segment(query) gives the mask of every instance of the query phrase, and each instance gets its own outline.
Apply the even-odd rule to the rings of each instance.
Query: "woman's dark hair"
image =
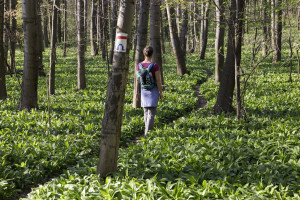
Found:
[[[146,46],[143,51],[144,56],[151,57],[152,57],[153,52],[153,48],[150,46]]]

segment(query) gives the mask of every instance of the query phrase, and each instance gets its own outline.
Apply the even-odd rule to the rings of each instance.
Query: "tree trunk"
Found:
[[[200,58],[201,60],[205,59],[206,47],[207,47],[208,33],[209,19],[208,21],[209,15],[209,2],[208,2],[204,4],[203,2],[202,6],[203,4],[203,15],[204,19],[201,22],[202,26],[201,24],[201,47]]]
[[[45,6],[43,9],[43,36],[45,47],[48,48],[49,46],[49,39],[48,35],[49,35],[48,31],[49,19],[47,7]]]
[[[101,140],[100,149],[100,153],[99,160],[97,168],[97,175],[99,172],[102,177],[106,177],[108,173],[117,171],[117,165],[119,145],[120,141],[122,120],[125,92],[127,83],[129,67],[129,45],[127,45],[126,52],[115,52],[114,54],[111,77],[109,79],[104,114],[102,122]],[[132,25],[134,18],[135,0],[125,0],[121,1],[120,10],[117,26],[117,33],[122,32],[128,34],[127,41],[130,41],[130,37]]]
[[[194,29],[195,36],[194,34],[195,42],[196,43],[200,42],[199,41],[199,16],[198,18],[199,12],[198,3],[197,1],[199,0],[194,0],[194,4],[193,2],[194,8],[194,21],[193,25]],[[196,47],[195,48],[196,50]]]
[[[216,11],[216,31],[215,50],[215,75],[215,83],[219,83],[222,76],[222,75],[224,64],[224,43],[225,29],[224,10],[223,0],[216,0],[216,6],[217,4]]]
[[[63,29],[64,35],[63,41],[64,40],[63,44],[64,42],[63,47],[63,57],[66,57],[67,53],[67,49],[66,51],[67,47],[67,8],[68,8],[67,4],[67,0],[64,0],[64,31]]]
[[[237,9],[235,26],[236,30],[235,36],[236,36],[235,58],[235,76],[236,94],[236,98],[237,110],[236,108],[237,114],[237,119],[240,120],[242,116],[241,98],[240,91],[240,73],[241,53],[242,49],[243,33],[243,26],[244,14],[245,4],[244,0],[236,0],[236,7]]]
[[[117,20],[117,0],[111,0],[111,19],[110,28],[111,32],[110,39],[110,51],[109,58],[109,62],[111,65],[113,60],[114,46],[115,39]]]
[[[5,71],[6,73],[5,61],[3,40],[3,36],[4,28],[3,30],[4,24],[4,0],[0,0],[0,100],[2,100],[6,98],[7,96],[6,88]]]
[[[300,30],[300,6],[299,4],[297,9],[298,19],[298,30]]]
[[[273,63],[276,63],[281,61],[281,48],[282,30],[282,10],[281,6],[282,0],[271,0],[272,2],[272,26],[273,24],[272,31],[272,41],[274,53],[273,54]]]
[[[148,28],[149,16],[150,0],[141,0],[140,3],[140,7],[139,20],[137,38],[137,46],[135,59],[134,72],[137,72],[135,71],[136,67],[140,62],[144,60],[143,49],[146,47],[147,43]],[[141,106],[140,97],[138,101],[136,98],[136,94],[140,94],[140,88],[138,84],[136,84],[136,80],[137,78],[136,73],[134,73],[134,86],[133,103],[133,107],[136,108],[140,108]]]
[[[5,61],[6,71],[8,71],[7,61],[8,57],[9,42],[10,34],[10,0],[4,0],[4,33],[3,40],[4,53]]]
[[[37,0],[32,0],[30,1],[26,0],[22,0],[23,19],[24,35],[24,59],[23,80],[22,85],[21,98],[20,102],[19,109],[25,109],[29,110],[33,108],[37,108],[38,106],[37,96],[38,76],[38,61],[39,61],[38,57],[39,55],[37,51],[39,45],[37,40],[39,32],[38,29],[38,4]]]
[[[136,0],[135,16],[135,26],[134,30],[135,30],[134,34],[133,38],[134,36],[134,42],[133,55],[132,59],[134,63],[135,59],[137,46],[138,30],[139,27],[138,26],[139,22],[138,24],[139,18],[138,20],[139,16],[138,14],[140,9],[140,8],[139,4],[140,6],[140,0]]]
[[[187,3],[184,4],[183,16],[183,20],[181,25],[180,40],[182,50],[184,58],[185,60],[186,58],[187,41],[188,27],[188,10]]]
[[[58,1],[60,0],[53,0],[52,15],[52,21],[51,36],[50,49],[51,47],[50,61],[50,65],[49,84],[49,88],[50,94],[55,94],[55,71],[56,53],[57,34],[57,19],[58,19],[57,15]]]
[[[160,17],[161,15],[160,19],[160,23],[161,27],[160,26],[161,30],[161,46],[162,52],[164,55],[166,51],[165,48],[165,42],[164,33],[163,18],[162,11],[160,11]]]
[[[16,40],[17,42],[16,37],[17,22],[16,17],[16,9],[17,1],[15,0],[11,0],[11,13],[14,13],[12,14],[11,29],[10,46],[10,62],[11,70],[14,70],[15,68],[15,52]]]
[[[187,71],[184,57],[182,51],[180,41],[178,36],[177,29],[175,14],[175,10],[173,6],[169,6],[169,3],[167,3],[171,0],[165,0],[166,4],[168,18],[170,34],[171,39],[172,43],[172,47],[175,55],[177,67],[177,74],[181,76],[188,72]]]
[[[236,4],[235,0],[233,0],[232,2],[231,0],[230,17],[228,23],[228,38],[227,43],[228,41],[226,59],[222,76],[220,83],[216,104],[214,106],[214,111],[215,113],[226,112],[230,112],[234,111],[233,107],[232,106],[233,98],[233,94],[235,83],[235,28],[234,23],[236,20]]]
[[[60,43],[61,43],[62,34],[61,27],[61,17],[60,4],[61,6],[60,1],[62,0],[58,0],[57,3],[57,42]]]
[[[267,50],[269,45],[269,41],[268,24],[270,23],[269,8],[270,10],[269,6],[268,1],[264,0],[262,0],[262,6],[263,24],[263,38],[262,53],[262,54],[264,58],[267,54]]]
[[[178,1],[178,3],[176,3],[174,1],[173,6],[175,3],[176,7],[176,16],[175,14],[176,18],[176,25],[177,29],[178,37],[180,37],[180,27],[181,21],[180,23],[181,19],[181,5]]]
[[[85,21],[84,10],[84,0],[77,0],[77,20],[78,24],[77,29],[78,57],[77,79],[77,89],[85,89],[86,87],[85,68],[85,34],[84,25]]]
[[[91,17],[90,35],[91,45],[91,55],[94,56],[98,55],[97,37],[97,10],[96,3],[97,5],[97,0],[92,0]]]
[[[87,27],[87,22],[88,8],[88,2],[91,0],[84,0],[84,6],[83,4],[84,8],[84,14],[83,12],[84,18],[84,39],[86,42],[87,35],[88,25]],[[86,51],[86,44],[85,47],[84,51]]]
[[[102,56],[102,60],[106,60],[108,56],[107,53],[108,55],[107,39],[108,41],[108,30],[107,32],[108,26],[108,19],[104,16],[108,16],[108,1],[104,0],[100,0],[102,1],[102,7],[101,14],[102,12],[101,22],[102,26],[101,27],[101,46]]]
[[[162,85],[164,85],[163,69],[162,62],[162,56],[161,37],[161,26],[160,22],[161,16],[160,5],[161,7],[161,1],[159,0],[151,0],[150,7],[150,44],[153,48],[154,52],[153,51],[152,61],[153,63],[157,63],[159,65],[160,69],[160,73],[161,77]]]
[[[37,18],[38,28],[38,37],[36,38],[37,42],[37,48],[36,50],[38,55],[37,60],[38,58],[38,75],[44,76],[46,75],[44,71],[43,60],[43,55],[44,47],[43,42],[42,19],[40,7],[41,7],[42,0],[38,0],[37,3],[38,4],[37,9],[38,14]]]

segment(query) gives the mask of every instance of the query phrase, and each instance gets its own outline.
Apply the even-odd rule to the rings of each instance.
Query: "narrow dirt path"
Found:
[[[198,104],[196,106],[196,110],[203,108],[207,105],[207,101],[201,94],[199,90],[200,88],[199,84],[198,86],[196,86],[194,87],[194,91],[196,92],[198,99]]]

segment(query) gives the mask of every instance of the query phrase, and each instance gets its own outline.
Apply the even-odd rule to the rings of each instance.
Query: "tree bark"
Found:
[[[60,1],[62,0],[58,0],[57,3],[57,42],[60,43],[61,43],[62,39],[61,41],[62,36],[61,23],[61,17],[60,4],[61,6]]]
[[[268,24],[270,23],[269,9],[269,4],[267,0],[262,0],[262,6],[263,24],[263,39],[264,37],[262,48],[262,54],[264,58],[267,54],[267,51],[269,44],[270,46],[269,41]]]
[[[42,19],[40,7],[41,7],[42,0],[38,0],[37,3],[37,8],[38,16],[37,14],[38,33],[38,37],[36,38],[37,42],[37,48],[36,50],[38,55],[37,60],[38,58],[38,75],[44,76],[46,75],[44,71],[43,60],[43,55],[44,47],[43,42]]]
[[[236,4],[235,0],[231,1],[230,13],[230,17],[228,23],[228,37],[227,52],[226,59],[222,76],[220,83],[216,104],[214,106],[214,112],[217,113],[226,112],[230,112],[234,111],[232,104],[233,100],[233,94],[235,83],[235,28],[234,23],[236,20]]]
[[[128,44],[125,52],[115,52],[113,57],[112,73],[109,79],[104,114],[102,122],[101,140],[100,149],[100,153],[99,160],[97,168],[97,175],[99,172],[102,177],[106,177],[109,173],[117,171],[117,165],[119,145],[120,141],[122,120],[125,92],[127,83],[129,67],[129,52],[130,48]],[[117,26],[117,32],[127,33],[128,35],[127,41],[130,41],[130,37],[132,25],[134,18],[135,0],[122,0],[121,2],[120,9]]]
[[[9,44],[10,32],[10,0],[4,0],[4,33],[3,40],[4,53],[5,61],[6,71],[8,71],[7,61],[8,57]]]
[[[200,59],[203,60],[205,59],[206,47],[207,47],[208,33],[209,19],[208,21],[209,15],[209,2],[202,4],[203,8],[203,15],[204,19],[201,22],[201,46]]]
[[[160,10],[160,17],[161,15],[160,19],[160,23],[161,27],[160,26],[161,34],[161,46],[162,52],[164,55],[166,51],[165,48],[165,39],[164,30],[163,21],[163,17],[162,10]]]
[[[91,21],[90,32],[91,48],[91,55],[94,56],[98,55],[97,37],[97,10],[96,3],[97,5],[97,0],[92,0],[91,13]]]
[[[16,69],[15,68],[15,53],[16,39],[16,35],[17,23],[16,16],[17,12],[16,8],[17,2],[16,0],[11,0],[11,11],[12,15],[11,28],[10,47],[10,65],[12,70]]]
[[[137,77],[136,73],[136,66],[144,59],[143,50],[146,47],[147,43],[148,28],[149,16],[150,0],[141,0],[140,3],[140,7],[139,20],[137,38],[137,46],[135,59],[134,72],[134,86],[133,103],[133,107],[136,108],[140,108],[141,106],[140,98],[136,100],[136,94],[140,94],[140,88],[136,81]]]
[[[49,84],[49,88],[50,94],[55,94],[55,70],[56,56],[56,52],[57,34],[57,19],[58,19],[57,15],[58,1],[60,0],[53,0],[52,13],[52,21],[51,36],[50,49],[51,47],[50,60],[50,65]]]
[[[244,16],[245,4],[244,0],[236,0],[236,7],[237,9],[235,26],[236,30],[235,36],[236,36],[235,58],[235,76],[236,96],[236,101],[237,107],[236,111],[237,115],[237,119],[240,120],[242,116],[241,98],[240,89],[240,73],[241,53],[242,49],[243,33],[243,24]]]
[[[3,30],[4,24],[4,0],[0,0],[0,100],[2,100],[6,98],[7,97],[6,84],[5,75],[6,69],[5,64],[5,60],[3,44],[3,36],[4,28]]]
[[[216,6],[217,4],[216,11],[216,31],[215,50],[215,83],[219,83],[222,76],[222,75],[224,64],[224,43],[225,29],[224,10],[223,0],[216,0]]]
[[[38,79],[38,64],[39,60],[38,57],[39,55],[37,51],[39,45],[37,40],[39,32],[38,29],[38,0],[32,0],[30,1],[26,0],[22,0],[23,19],[24,37],[24,59],[23,80],[22,85],[21,98],[20,102],[19,109],[25,109],[29,110],[33,108],[38,108],[37,96],[38,97],[37,93]]]
[[[170,0],[165,0],[166,4],[168,19],[170,34],[171,39],[172,43],[172,47],[175,55],[177,67],[177,74],[181,76],[188,72],[187,71],[184,57],[182,51],[180,41],[178,36],[177,29],[175,14],[175,10],[173,6],[168,4]]]
[[[63,31],[64,35],[63,33],[64,36],[63,41],[64,39],[63,50],[63,57],[66,57],[67,53],[67,10],[68,6],[67,4],[67,0],[64,0],[64,13],[63,11],[64,15],[64,27]]]
[[[163,69],[162,56],[161,37],[161,26],[160,22],[161,16],[160,5],[161,7],[161,1],[159,0],[151,0],[150,7],[150,44],[153,48],[154,52],[153,51],[152,61],[153,63],[157,63],[159,65],[160,69],[160,73],[161,77],[162,85],[164,85]]]
[[[194,33],[195,43],[199,42],[199,16],[198,18],[199,13],[199,9],[197,1],[199,0],[194,0],[194,4],[193,2],[194,8],[194,21],[193,25],[194,29]]]
[[[78,59],[77,78],[77,89],[85,89],[86,87],[85,68],[85,28],[84,24],[85,24],[84,0],[77,0],[77,20],[78,24],[77,31],[77,37],[78,55]]]
[[[84,0],[84,5],[83,3],[84,9],[84,14],[83,12],[84,18],[84,39],[86,42],[87,37],[87,33],[88,27],[87,23],[88,7],[88,2],[90,2],[90,0]],[[85,52],[86,50],[86,44],[85,46]]]
[[[183,14],[183,20],[181,26],[180,37],[180,41],[183,54],[185,60],[186,58],[187,41],[188,29],[188,10],[187,3],[184,3]]]
[[[49,39],[48,34],[49,36],[48,29],[49,21],[48,10],[46,6],[45,6],[43,10],[43,36],[45,47],[48,48],[49,46]]]
[[[273,24],[272,31],[272,44],[274,52],[273,55],[273,63],[276,63],[281,61],[281,48],[282,30],[282,7],[281,9],[282,0],[271,0],[272,2],[272,26]]]
[[[104,0],[100,0],[102,1],[102,7],[101,14],[102,12],[101,22],[102,26],[101,27],[101,46],[102,56],[102,60],[106,60],[108,56],[107,53],[108,55],[107,39],[108,41],[108,30],[107,32],[108,26],[108,19],[104,16],[108,16],[108,1]],[[109,59],[108,62],[109,64]]]
[[[109,62],[111,65],[113,61],[114,45],[116,33],[117,17],[117,0],[111,0],[111,19],[110,28],[111,32],[110,39],[110,51],[109,58]]]

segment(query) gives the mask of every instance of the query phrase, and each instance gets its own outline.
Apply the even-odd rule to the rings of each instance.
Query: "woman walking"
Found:
[[[145,60],[137,65],[138,81],[141,83],[137,83],[141,88],[141,106],[143,107],[144,111],[145,133],[145,137],[149,130],[153,130],[154,124],[154,120],[156,112],[156,108],[158,105],[159,98],[161,99],[163,98],[162,89],[161,77],[160,73],[160,69],[157,63],[152,63],[153,48],[149,46],[144,48],[143,52]],[[139,99],[140,94],[136,94],[136,98]],[[147,76],[149,77],[142,77]]]

